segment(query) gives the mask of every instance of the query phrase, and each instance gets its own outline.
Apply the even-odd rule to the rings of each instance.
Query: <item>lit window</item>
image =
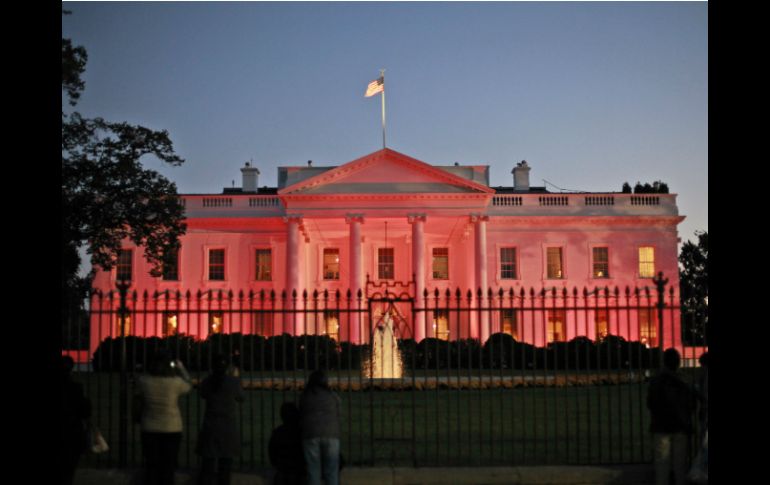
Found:
[[[448,312],[445,310],[434,310],[433,327],[436,338],[442,340],[449,340],[449,323]]]
[[[511,309],[504,309],[500,311],[501,327],[501,332],[510,335],[517,340],[519,339],[518,333],[518,329],[517,314],[515,310]]]
[[[256,249],[256,275],[255,279],[258,281],[271,281],[272,277],[271,262],[271,249]]]
[[[170,251],[165,255],[163,259],[162,278],[165,281],[179,281],[179,266],[178,261],[179,257],[179,253],[178,248]]]
[[[566,310],[548,310],[547,331],[547,342],[560,342],[566,340]]]
[[[500,248],[500,279],[517,279],[516,262],[516,248]]]
[[[223,312],[210,312],[209,315],[209,334],[219,334],[223,332]]]
[[[129,249],[121,249],[118,254],[116,269],[116,281],[132,281],[132,255],[133,251]]]
[[[162,331],[164,337],[176,335],[178,332],[178,314],[175,312],[164,312],[163,321],[163,333]]]
[[[323,280],[340,280],[340,264],[339,249],[335,248],[325,248],[323,254]]]
[[[638,309],[639,331],[639,342],[649,347],[657,347],[658,343],[657,338],[657,314],[655,309],[648,308]]]
[[[651,278],[655,276],[655,256],[653,247],[639,247],[639,277],[644,278]]]
[[[225,249],[209,249],[209,280],[217,281],[221,281],[225,280]]]
[[[117,321],[116,336],[126,336],[130,335],[131,325],[131,316],[127,315],[123,318],[118,314]]]
[[[339,312],[335,310],[326,310],[324,313],[324,334],[336,341],[339,339]]]
[[[549,247],[547,250],[547,279],[563,279],[563,269],[562,248],[558,247]]]
[[[596,309],[595,312],[595,318],[596,340],[600,340],[606,337],[609,333],[609,324],[608,313],[607,309]]]
[[[378,248],[378,279],[394,279],[394,248]]]
[[[609,266],[608,247],[595,247],[592,249],[593,263],[593,278],[609,278]]]
[[[443,280],[449,279],[448,272],[449,263],[448,258],[448,248],[433,248],[432,268],[433,278]]]

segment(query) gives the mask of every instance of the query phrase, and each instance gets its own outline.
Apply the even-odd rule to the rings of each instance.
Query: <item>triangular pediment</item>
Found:
[[[392,193],[397,194],[420,193],[494,193],[494,190],[484,185],[448,172],[390,149],[383,149],[279,190],[280,195],[321,194],[381,194]]]

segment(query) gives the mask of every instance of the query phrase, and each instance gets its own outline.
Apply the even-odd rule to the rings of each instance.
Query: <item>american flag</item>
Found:
[[[380,92],[384,91],[384,81],[383,77],[379,77],[379,78],[369,83],[364,97],[370,97]]]

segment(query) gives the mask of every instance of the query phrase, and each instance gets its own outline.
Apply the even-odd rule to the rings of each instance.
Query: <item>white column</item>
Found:
[[[297,294],[296,306],[297,310],[302,308],[302,290],[300,286],[300,228],[302,224],[302,220],[301,216],[288,216],[283,219],[287,224],[286,268],[285,288],[287,296],[286,302],[281,302],[286,305],[285,309],[294,309],[295,307],[292,295],[295,290]],[[286,313],[286,318],[283,319],[284,328],[283,332],[296,335],[300,335],[304,333],[304,318],[294,318],[294,314]]]
[[[424,228],[426,216],[423,214],[419,215],[409,215],[408,220],[412,227],[412,264],[415,281],[415,301],[414,303],[416,308],[425,308],[425,302],[423,295],[425,288],[425,251]],[[415,312],[414,331],[415,342],[419,342],[425,338],[426,334],[426,311]]]
[[[477,306],[482,306],[489,307],[489,303],[486,298],[488,293],[487,262],[487,250],[486,223],[489,219],[488,216],[481,216],[473,215],[470,220],[475,224],[474,230],[475,236],[475,282],[474,295],[477,295],[480,288],[482,292],[482,299],[477,301]],[[490,315],[489,311],[481,311],[479,322],[480,328],[480,341],[482,345],[487,341],[490,335]]]
[[[350,278],[350,283],[349,287],[352,295],[351,308],[360,309],[358,295],[359,290],[363,291],[363,273],[361,224],[363,223],[363,216],[359,214],[350,214],[346,217],[346,221],[349,225],[349,252],[350,264],[349,268]],[[356,344],[360,344],[361,326],[361,313],[351,313],[349,320],[350,327],[347,335],[340,335],[341,339],[349,337],[350,342]],[[363,307],[363,298],[361,301],[361,307]]]

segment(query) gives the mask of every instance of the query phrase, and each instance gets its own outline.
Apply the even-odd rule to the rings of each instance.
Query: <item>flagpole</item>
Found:
[[[383,149],[387,148],[386,147],[386,126],[385,103],[385,95],[384,76],[385,69],[380,69],[383,84],[382,97],[382,119],[383,141]]]

